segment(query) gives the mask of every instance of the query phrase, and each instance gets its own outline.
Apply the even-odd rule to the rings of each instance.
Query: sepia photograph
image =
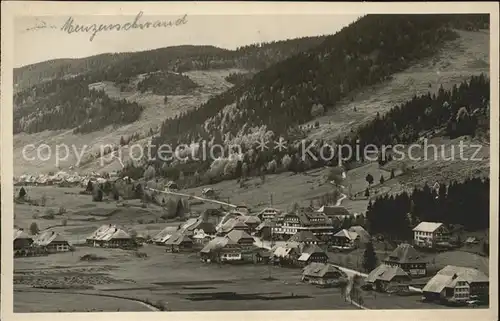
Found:
[[[13,229],[12,255],[2,250],[2,275],[5,260],[12,260],[12,292],[12,313],[274,311],[361,310],[467,311],[488,312],[496,298],[498,269],[492,270],[490,242],[497,244],[498,213],[491,213],[490,163],[498,160],[498,150],[491,150],[492,124],[498,127],[498,94],[493,101],[491,87],[498,91],[498,38],[498,28],[498,7],[494,17],[487,8],[483,13],[383,13],[358,10],[351,13],[279,13],[249,14],[235,10],[233,14],[160,14],[145,7],[133,13],[85,14],[75,11],[71,14],[17,15],[11,18],[12,110],[7,129],[12,131],[12,141],[2,139],[2,146],[12,143],[12,159],[12,181],[2,172],[2,183],[11,184],[13,195],[3,194],[2,203],[12,201],[12,217],[14,226],[3,224],[3,231]],[[498,163],[492,183],[498,189]]]

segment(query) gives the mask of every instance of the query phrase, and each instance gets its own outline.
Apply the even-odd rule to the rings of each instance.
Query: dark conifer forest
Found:
[[[415,188],[410,194],[404,193],[394,196],[384,196],[376,198],[374,202],[369,204],[367,211],[367,218],[369,229],[372,234],[383,234],[395,240],[408,240],[412,238],[412,228],[421,221],[436,222],[442,222],[446,224],[459,225],[468,231],[474,231],[489,228],[489,191],[490,187],[489,179],[472,178],[461,182],[452,182],[448,185],[441,184],[437,191],[426,185],[422,188]]]

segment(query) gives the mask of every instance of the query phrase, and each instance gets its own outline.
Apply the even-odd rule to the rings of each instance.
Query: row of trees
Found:
[[[437,190],[425,185],[421,188],[416,188],[410,193],[405,192],[398,195],[387,195],[376,198],[374,202],[369,203],[366,216],[368,229],[371,234],[381,233],[398,240],[410,240],[412,236],[412,228],[421,221],[442,222],[447,224],[460,225],[466,230],[473,231],[489,227],[489,178],[471,178],[461,182],[451,182],[448,186],[441,184]]]
[[[146,77],[137,84],[137,90],[143,93],[150,90],[157,95],[185,95],[187,94],[199,86],[187,76],[173,73],[169,72],[158,72],[150,75]]]

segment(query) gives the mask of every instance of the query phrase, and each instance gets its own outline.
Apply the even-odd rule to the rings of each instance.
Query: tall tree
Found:
[[[363,264],[362,264],[365,271],[370,272],[374,269],[376,268],[377,262],[377,257],[372,243],[371,241],[366,244],[366,247],[363,256]]]

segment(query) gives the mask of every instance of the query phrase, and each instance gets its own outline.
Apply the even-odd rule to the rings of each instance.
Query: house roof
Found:
[[[302,272],[304,276],[310,276],[323,277],[327,275],[327,274],[334,275],[336,274],[339,277],[347,277],[345,273],[338,268],[330,264],[329,264],[313,262],[304,267],[304,268]]]
[[[437,273],[443,275],[457,275],[461,277],[470,283],[477,282],[487,282],[489,279],[487,275],[479,270],[474,268],[454,266],[452,265],[447,265]]]
[[[261,222],[261,220],[256,216],[248,215],[243,216],[237,217],[237,220],[239,220],[246,224],[260,224]]]
[[[403,270],[399,267],[395,266],[391,266],[384,264],[380,264],[377,268],[370,272],[366,279],[367,282],[371,282],[372,283],[376,281],[376,280],[380,280],[390,282],[394,277],[398,276],[403,277],[410,278],[408,274]]]
[[[28,233],[21,229],[14,229],[14,233],[13,238],[14,240],[19,239],[29,239],[33,240],[33,237],[28,234]]]
[[[97,240],[108,241],[114,239],[130,239],[131,237],[124,229],[116,225],[112,225],[111,224],[107,225],[103,225],[100,227],[86,239],[93,240]]]
[[[237,243],[241,240],[244,239],[250,240],[254,241],[254,238],[244,231],[240,230],[234,230],[234,228],[231,232],[226,235],[227,238]]]
[[[230,218],[223,224],[220,230],[221,232],[226,233],[227,233],[236,228],[248,228],[248,224],[247,226],[243,221],[238,219],[239,218]]]
[[[426,263],[426,261],[422,255],[416,251],[412,245],[404,243],[399,245],[386,259],[386,261],[396,262],[401,263]]]
[[[301,248],[301,253],[307,253],[311,254],[316,253],[326,253],[324,250],[317,245],[315,244],[309,244],[305,245],[299,245],[300,250]]]
[[[322,253],[326,255],[326,252],[318,246],[314,244],[310,244],[303,247],[301,253],[300,257],[297,259],[300,261],[307,261],[310,257],[312,255],[316,253]]]
[[[306,230],[302,230],[297,232],[289,239],[289,241],[298,242],[317,242],[320,240],[310,231]]]
[[[162,243],[168,240],[171,236],[177,232],[178,228],[176,227],[171,226],[167,226],[161,231],[153,237],[152,241],[154,242],[158,242]]]
[[[258,215],[267,214],[280,214],[281,212],[281,211],[275,208],[271,208],[267,207],[269,208],[265,208],[258,213]]]
[[[46,246],[54,242],[64,243],[68,243],[66,239],[59,234],[53,231],[46,231],[42,233],[37,235],[34,240],[34,244],[40,246]]]
[[[215,238],[208,242],[205,246],[201,251],[201,253],[209,253],[217,249],[221,249],[228,245],[232,245],[236,247],[240,246],[235,242],[226,237],[215,237]]]
[[[183,243],[192,243],[192,239],[188,236],[182,233],[176,233],[165,242],[165,245],[179,245]]]
[[[344,207],[340,206],[322,206],[321,208],[316,211],[324,214],[328,216],[349,216],[350,214],[348,210]]]
[[[363,243],[366,243],[370,241],[371,237],[369,233],[361,226],[357,225],[358,226],[353,226],[348,229],[348,231],[357,233],[359,235],[360,239]]]
[[[266,220],[260,224],[256,227],[257,232],[258,231],[264,228],[265,227],[271,227],[275,226],[275,223],[271,221],[267,220]]]
[[[435,231],[440,227],[444,224],[443,223],[435,222],[420,222],[414,229],[413,227],[413,231],[426,232],[431,232],[431,233]]]
[[[338,237],[344,237],[349,239],[350,240],[355,240],[358,236],[359,235],[355,232],[350,231],[345,229],[342,229],[333,236]]]
[[[455,287],[457,282],[462,281],[469,283],[482,282],[489,282],[489,278],[482,272],[478,270],[473,268],[461,267],[449,265],[439,271],[434,277],[430,279],[423,289],[424,292],[441,293],[443,289],[448,287],[451,288]]]

